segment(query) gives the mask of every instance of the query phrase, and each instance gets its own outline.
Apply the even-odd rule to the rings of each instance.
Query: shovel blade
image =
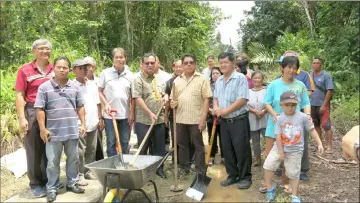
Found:
[[[125,164],[124,160],[123,155],[122,153],[118,153],[120,154],[116,157],[118,158],[113,159],[113,163],[114,163],[116,169],[125,169]]]
[[[201,201],[206,191],[209,184],[210,184],[211,178],[205,175],[206,174],[197,173],[195,178],[194,179],[194,180],[186,192],[186,196],[187,196],[198,201]]]

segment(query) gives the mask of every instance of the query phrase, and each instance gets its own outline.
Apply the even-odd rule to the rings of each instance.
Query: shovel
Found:
[[[118,156],[119,154],[118,159],[114,159],[114,162],[113,160],[116,169],[123,169],[125,168],[124,157],[123,159],[122,148],[120,142],[120,136],[118,130],[117,123],[115,117],[117,113],[118,112],[114,109],[112,109],[111,108],[110,113],[112,117],[112,120],[115,133],[116,143],[116,149]]]
[[[206,164],[205,168],[205,172],[204,174],[200,173],[196,173],[196,176],[194,180],[186,192],[187,196],[198,201],[201,201],[211,180],[211,178],[205,175],[208,167],[208,163],[210,158],[211,151],[215,135],[217,122],[218,122],[218,118],[214,117],[213,126],[211,134],[210,141],[208,148],[207,155],[205,160]]]
[[[136,169],[135,163],[142,149],[145,144],[145,143],[149,136],[152,129],[155,124],[156,120],[154,120],[151,125],[146,134],[138,149],[133,157],[130,162],[129,165],[130,168]],[[162,102],[160,107],[156,115],[156,119],[158,118],[163,108],[164,102]]]

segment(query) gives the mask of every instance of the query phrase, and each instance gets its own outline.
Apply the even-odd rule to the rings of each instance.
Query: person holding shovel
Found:
[[[225,167],[228,174],[228,178],[219,184],[224,187],[237,183],[238,189],[248,189],[252,183],[252,174],[251,172],[252,158],[250,142],[250,127],[248,117],[248,106],[247,104],[249,97],[248,83],[246,77],[242,74],[235,71],[235,57],[233,53],[223,52],[218,57],[220,65],[220,69],[224,74],[218,78],[215,87],[214,98],[213,102],[215,114],[221,118],[220,124],[221,128],[221,138],[225,160]]]
[[[99,106],[100,102],[98,88],[94,80],[89,80],[86,78],[87,74],[87,66],[88,64],[85,60],[79,59],[73,63],[73,71],[75,75],[74,83],[78,85],[83,95],[84,104],[85,110],[86,135],[79,138],[79,179],[78,184],[81,186],[86,186],[89,184],[85,179],[95,180],[96,178],[88,169],[84,167],[85,164],[92,163],[95,159],[97,143],[98,126],[101,116],[101,107]]]
[[[130,137],[130,127],[133,123],[134,115],[132,108],[131,86],[134,75],[125,67],[126,63],[126,58],[127,56],[125,50],[121,48],[115,48],[112,53],[113,55],[113,66],[102,71],[100,75],[98,86],[99,87],[100,99],[104,106],[103,118],[104,118],[107,146],[107,156],[110,157],[117,154],[116,147],[116,136],[112,119],[111,110],[115,110],[116,112],[115,118],[117,123],[118,131],[120,135],[120,142],[122,150],[124,154],[128,154],[128,145]]]
[[[146,141],[140,153],[142,155],[146,155],[150,147],[152,147],[151,151],[152,155],[161,156],[165,156],[165,129],[163,105],[169,99],[165,93],[164,85],[157,84],[154,73],[154,68],[156,61],[156,59],[154,55],[150,53],[146,53],[142,58],[142,70],[139,75],[136,76],[132,84],[132,98],[134,98],[136,102],[135,113],[135,131],[137,135],[138,143],[139,147],[143,141]],[[163,166],[160,166],[155,174],[165,179],[166,177],[165,173],[163,170]],[[153,127],[147,140],[143,139],[151,126]],[[161,111],[158,117],[156,117],[156,113]]]
[[[178,175],[179,177],[190,172],[189,147],[190,138],[195,146],[195,169],[198,174],[205,174],[205,153],[204,144],[202,136],[202,132],[206,126],[206,119],[209,107],[209,99],[212,95],[209,81],[205,76],[200,73],[196,72],[196,57],[192,54],[185,54],[182,59],[182,64],[185,72],[174,80],[175,87],[175,92],[172,92],[170,96],[171,101],[170,104],[171,108],[177,108],[176,122],[177,134],[178,135],[177,139],[179,147],[179,157],[180,169]]]

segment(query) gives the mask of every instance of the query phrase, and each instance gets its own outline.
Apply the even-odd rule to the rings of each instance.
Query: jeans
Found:
[[[130,137],[130,126],[128,122],[128,119],[116,119],[120,142],[123,154],[127,154],[128,152],[128,145]],[[117,155],[116,148],[116,141],[114,128],[113,124],[112,119],[104,119],[106,136],[107,148],[107,156],[110,157],[116,155]]]
[[[70,139],[65,141],[51,141],[46,143],[46,153],[48,161],[46,170],[48,181],[46,185],[47,191],[52,192],[57,191],[57,187],[59,183],[60,169],[60,164],[61,156],[64,146],[64,150],[66,157],[66,171],[67,181],[66,185],[69,187],[73,187],[77,183],[78,179],[79,162],[78,145],[79,139]]]

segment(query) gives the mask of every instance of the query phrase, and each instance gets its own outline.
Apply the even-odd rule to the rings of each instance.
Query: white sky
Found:
[[[230,42],[229,38],[231,38],[231,43],[235,49],[238,41],[239,41],[239,37],[237,31],[239,27],[239,23],[241,19],[245,19],[243,12],[245,10],[249,11],[254,4],[254,2],[252,1],[209,1],[210,4],[219,8],[221,8],[225,16],[231,16],[230,18],[222,21],[216,29],[216,34],[219,30],[221,35],[223,45],[224,44],[230,44]]]

